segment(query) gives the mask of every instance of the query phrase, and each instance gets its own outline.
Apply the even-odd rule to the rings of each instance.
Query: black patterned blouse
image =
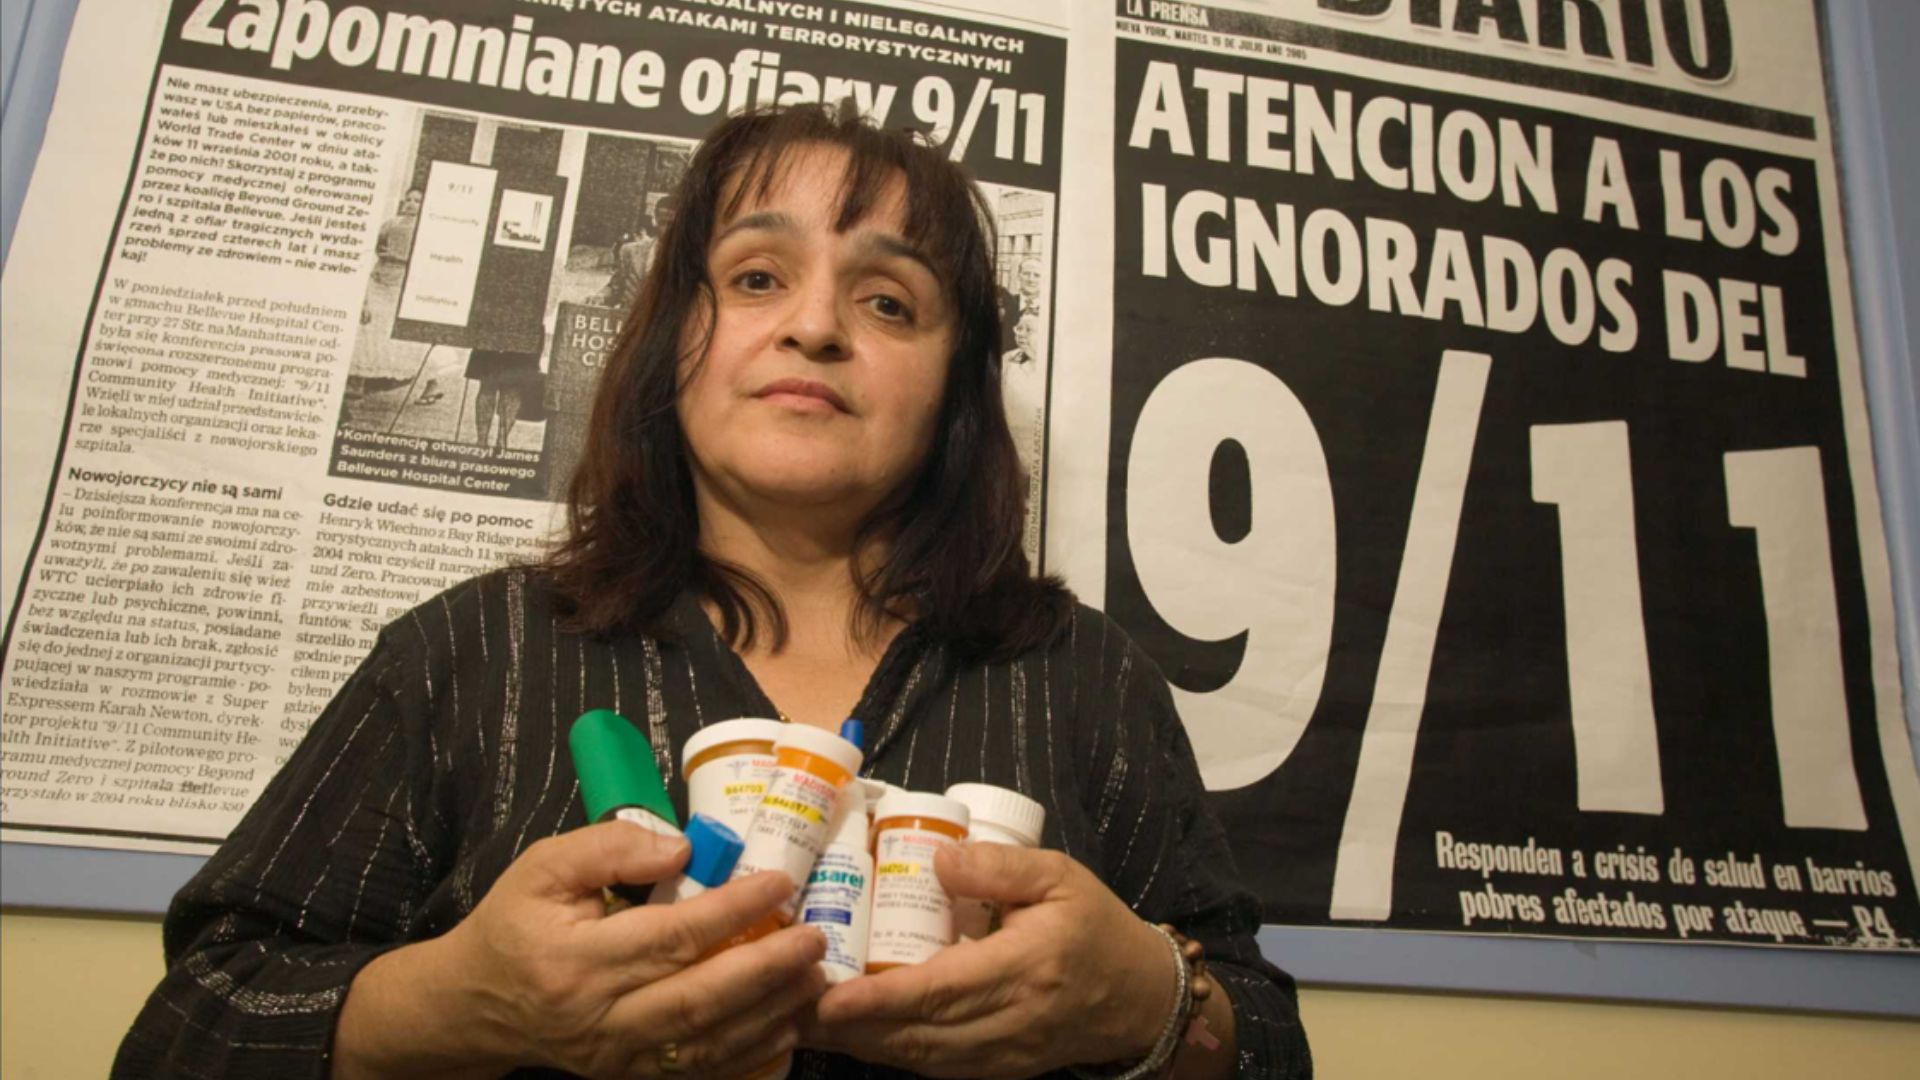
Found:
[[[776,711],[691,597],[680,599],[657,636],[586,637],[557,626],[551,589],[537,573],[511,569],[468,581],[391,624],[228,840],[172,902],[163,933],[169,969],[121,1045],[114,1077],[326,1077],[335,1021],[353,975],[380,952],[444,933],[466,915],[514,858],[535,840],[585,824],[565,739],[572,720],[588,708],[613,708],[643,728],[678,806],[686,805],[677,749],[704,724]],[[1241,1076],[1309,1077],[1312,1070],[1291,979],[1259,956],[1259,906],[1239,882],[1222,830],[1211,812],[1166,683],[1154,664],[1106,616],[1082,606],[1057,642],[1007,663],[971,664],[911,626],[889,646],[855,711],[870,733],[865,775],[921,791],[973,780],[1021,790],[1048,807],[1044,844],[1080,860],[1144,918],[1172,923],[1202,942],[1235,1007]],[[795,1077],[897,1075],[847,1058],[801,1051]]]

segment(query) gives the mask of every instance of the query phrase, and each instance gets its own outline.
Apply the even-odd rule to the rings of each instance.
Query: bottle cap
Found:
[[[848,718],[840,724],[839,736],[864,752],[865,747],[863,722],[855,718]]]
[[[1042,804],[1016,791],[992,785],[977,783],[960,783],[947,787],[946,795],[965,804],[971,813],[971,828],[978,830],[983,826],[996,828],[1012,835],[1029,847],[1038,847],[1045,819],[1045,809]]]
[[[605,709],[586,712],[573,723],[569,735],[569,745],[589,822],[599,822],[610,812],[625,806],[637,806],[676,826],[677,816],[656,766],[650,744],[634,725],[618,714]]]
[[[782,748],[792,748],[829,759],[852,775],[857,773],[864,757],[861,749],[838,735],[803,723],[789,723],[784,725],[775,747],[777,753]]]
[[[752,718],[720,721],[706,726],[689,737],[683,747],[681,760],[684,765],[711,748],[733,742],[743,741],[773,743],[786,725],[777,720]]]
[[[691,854],[682,874],[706,887],[717,887],[727,881],[744,846],[743,841],[735,831],[720,821],[705,814],[694,814],[685,831],[685,835],[691,846]]]
[[[866,850],[869,846],[869,824],[866,792],[860,783],[850,783],[839,792],[837,813],[828,842],[830,846],[840,846]]]
[[[887,793],[880,801],[873,814],[875,822],[898,817],[913,817],[934,818],[950,822],[964,829],[970,826],[970,813],[966,805],[958,800],[936,793],[907,791],[896,789]]]

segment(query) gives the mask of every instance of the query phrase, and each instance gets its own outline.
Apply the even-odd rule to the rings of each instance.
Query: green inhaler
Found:
[[[612,820],[628,821],[666,838],[681,839],[683,835],[670,797],[656,765],[651,745],[634,725],[615,712],[599,708],[580,715],[569,731],[569,746],[588,820],[594,823]],[[608,890],[609,911],[646,902],[648,888],[634,885],[615,885]]]

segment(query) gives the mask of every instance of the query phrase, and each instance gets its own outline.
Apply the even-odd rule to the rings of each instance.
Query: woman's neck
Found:
[[[855,581],[856,561],[871,567],[885,555],[883,542],[871,539],[861,543],[855,524],[834,522],[828,514],[804,511],[756,512],[751,519],[721,500],[701,498],[699,502],[701,549],[705,555],[743,570],[767,587],[780,604],[789,632],[785,651],[821,659],[837,655],[853,658],[879,654],[900,626],[899,620],[887,619],[877,641],[859,641],[853,633],[856,613],[864,601]],[[749,653],[772,653],[773,636],[759,633]]]
[[[764,611],[751,646],[740,650],[741,660],[782,718],[832,730],[855,709],[886,649],[906,620],[885,614],[877,624],[856,617],[864,599],[855,582],[856,559],[876,560],[885,556],[884,542],[857,540],[857,528],[829,529],[825,514],[757,512],[750,517],[705,499],[699,501],[702,553],[752,574],[778,601],[786,624],[785,640],[777,649]],[[706,614],[718,626],[718,610],[707,603]]]

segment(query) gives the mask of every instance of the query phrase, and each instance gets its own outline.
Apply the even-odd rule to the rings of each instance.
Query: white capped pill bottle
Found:
[[[927,960],[955,941],[951,900],[936,875],[934,860],[938,851],[967,839],[970,818],[966,805],[943,795],[895,790],[882,798],[873,815],[874,883],[866,972],[874,973]]]
[[[857,781],[842,790],[840,807],[830,839],[812,873],[800,904],[800,922],[818,929],[826,940],[826,952],[819,964],[829,984],[837,984],[862,974],[866,966],[874,863],[869,847],[869,822],[864,785]]]
[[[762,799],[775,766],[774,744],[785,725],[777,720],[751,718],[724,721],[708,725],[691,736],[682,748],[682,770],[688,790],[688,816],[706,814],[744,836]]]
[[[1017,791],[981,783],[961,783],[949,786],[945,795],[966,805],[970,814],[969,840],[976,842],[988,842],[1032,849],[1039,846],[1045,819],[1045,807]],[[956,936],[960,940],[976,940],[997,929],[1000,911],[997,904],[981,899],[957,897],[953,900]]]
[[[791,722],[784,726],[775,744],[775,766],[764,795],[744,835],[745,849],[736,866],[735,878],[770,869],[782,870],[793,884],[790,898],[772,916],[782,927],[794,921],[806,882],[827,842],[841,793],[858,771],[863,755],[859,747],[829,731]]]

